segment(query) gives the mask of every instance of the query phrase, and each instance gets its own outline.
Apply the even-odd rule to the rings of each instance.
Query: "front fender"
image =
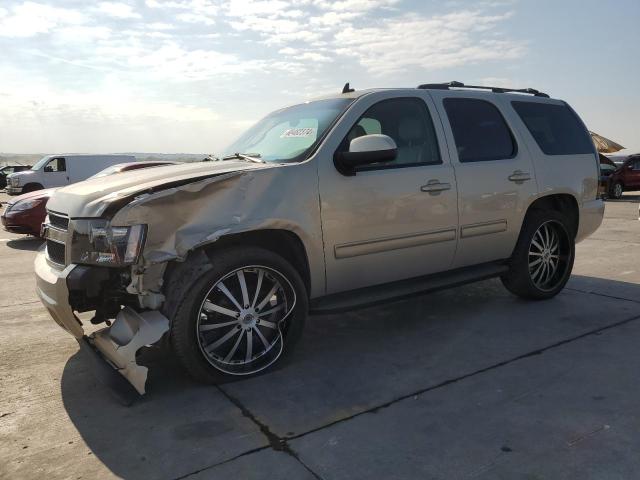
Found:
[[[184,261],[191,251],[214,243],[224,236],[259,230],[269,229],[290,231],[302,241],[307,255],[311,274],[312,296],[323,295],[325,286],[324,261],[316,170],[314,164],[308,162],[278,168],[236,172],[141,196],[125,206],[114,215],[112,221],[114,225],[147,224],[147,236],[139,270],[144,271],[173,260]],[[162,275],[153,275],[154,279],[144,280],[144,289],[160,292]]]

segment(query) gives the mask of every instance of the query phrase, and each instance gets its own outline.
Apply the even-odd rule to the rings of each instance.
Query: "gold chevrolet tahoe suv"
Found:
[[[469,86],[453,82],[408,89],[351,90],[347,84],[342,93],[277,110],[261,120],[213,161],[134,171],[111,177],[85,181],[56,191],[48,203],[48,218],[42,230],[47,242],[35,261],[38,294],[55,321],[79,341],[82,349],[108,367],[114,383],[144,394],[147,369],[135,362],[138,349],[166,339],[185,369],[197,379],[215,383],[228,377],[253,375],[284,362],[299,339],[308,313],[346,310],[491,277],[500,277],[508,291],[532,300],[553,298],[564,286],[572,270],[575,243],[597,230],[605,210],[598,196],[599,160],[584,124],[568,104],[538,91]],[[95,312],[92,323],[107,325],[87,336],[78,312]]]

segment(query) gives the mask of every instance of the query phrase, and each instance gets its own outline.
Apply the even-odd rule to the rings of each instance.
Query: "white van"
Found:
[[[16,195],[46,188],[59,187],[85,180],[89,177],[101,170],[115,164],[135,161],[135,155],[85,155],[71,154],[69,155],[51,155],[43,157],[29,170],[15,173],[8,176],[6,191],[9,195]]]

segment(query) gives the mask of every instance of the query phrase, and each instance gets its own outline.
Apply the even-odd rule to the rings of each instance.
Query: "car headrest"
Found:
[[[366,135],[366,132],[364,128],[360,125],[355,125],[349,132],[347,136],[347,139],[349,143],[354,139]]]

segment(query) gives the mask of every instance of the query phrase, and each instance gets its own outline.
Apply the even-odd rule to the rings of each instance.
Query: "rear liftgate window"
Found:
[[[502,115],[494,104],[484,100],[465,98],[446,98],[443,102],[453,133],[460,162],[472,162],[497,160],[513,158],[517,151],[516,144],[511,132]]]
[[[512,106],[522,120],[544,154],[549,155],[563,155],[590,154],[594,153],[594,148],[588,133],[581,123],[576,114],[566,105],[561,105],[535,102],[513,101]]]

